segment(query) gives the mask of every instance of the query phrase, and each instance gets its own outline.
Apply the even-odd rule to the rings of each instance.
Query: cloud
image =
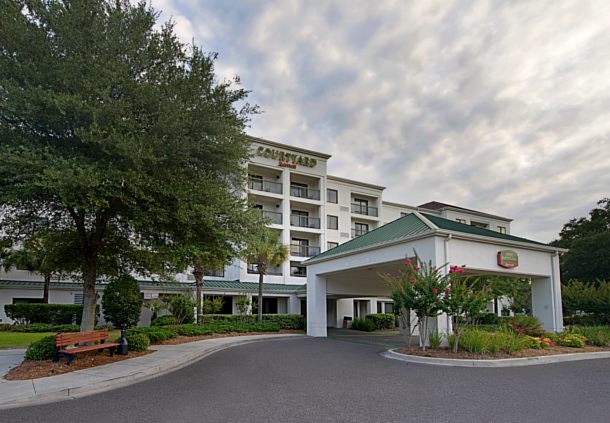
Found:
[[[253,117],[250,134],[333,154],[328,171],[333,174],[388,186],[384,199],[416,205],[433,199],[515,218],[513,233],[545,241],[553,239],[570,217],[586,215],[599,199],[610,195],[610,43],[610,4],[604,1],[578,2],[564,1],[530,2],[452,1],[326,1],[306,2],[291,0],[232,2],[220,1],[152,0],[153,6],[163,11],[162,20],[174,16],[177,34],[187,42],[193,39],[205,49],[221,53],[216,67],[221,79],[239,75],[244,86],[252,90],[251,101],[260,105],[265,113]]]

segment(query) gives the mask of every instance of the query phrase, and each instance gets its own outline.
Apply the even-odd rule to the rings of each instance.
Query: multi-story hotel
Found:
[[[364,182],[328,175],[326,168],[331,155],[252,137],[252,157],[248,165],[248,192],[254,203],[270,221],[269,227],[278,232],[283,244],[289,246],[290,255],[287,261],[276,268],[269,268],[265,277],[265,297],[262,308],[265,313],[305,313],[307,267],[302,263],[307,259],[414,211],[422,211],[462,223],[509,234],[511,219],[433,201],[416,207],[382,200],[384,187]],[[231,265],[208,274],[205,279],[204,290],[206,295],[223,296],[224,302],[223,313],[237,313],[234,297],[241,295],[256,296],[258,277],[257,270],[253,265],[237,260]],[[41,298],[42,285],[40,277],[21,271],[0,274],[0,321],[7,322],[2,305],[7,303],[37,301]],[[340,325],[344,316],[361,317],[369,313],[391,311],[391,300],[387,298],[329,298],[327,306],[329,321]],[[177,284],[156,282],[152,280],[141,281],[141,288],[146,300],[192,287],[192,274],[176,274]],[[53,281],[50,294],[50,303],[77,303],[83,301],[79,283]]]

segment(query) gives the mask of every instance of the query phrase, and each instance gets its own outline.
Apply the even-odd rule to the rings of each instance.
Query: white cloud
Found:
[[[453,1],[323,1],[309,2],[280,0],[237,2],[215,1],[153,0],[153,6],[164,11],[162,20],[174,16],[179,36],[189,43],[192,37],[207,50],[220,52],[217,68],[220,77],[240,76],[244,87],[253,90],[251,100],[261,106],[265,113],[254,117],[250,133],[274,140],[331,153],[330,173],[388,186],[385,199],[413,204],[436,200],[514,217],[513,232],[545,241],[552,240],[570,217],[585,215],[601,197],[610,196],[610,49],[610,4],[602,0],[586,2],[566,1],[529,2]]]

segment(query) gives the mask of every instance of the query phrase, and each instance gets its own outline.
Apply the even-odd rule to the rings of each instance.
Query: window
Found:
[[[291,266],[290,272],[291,276],[302,277],[306,277],[307,275],[306,271],[306,267],[295,263],[294,262]]]
[[[369,230],[369,225],[364,223],[359,223],[357,221],[354,225],[353,234],[351,234],[355,237],[360,236],[366,234]]]
[[[203,272],[205,276],[218,277],[224,277],[224,267],[217,269],[209,269]]]
[[[338,217],[336,216],[331,215],[327,215],[327,228],[330,229],[337,230],[338,228]]]
[[[259,175],[249,174],[249,188],[252,189],[262,191],[263,189],[263,180],[262,176]]]
[[[468,222],[464,219],[456,218],[456,222],[463,224],[465,224]]]
[[[337,242],[327,242],[327,249],[331,249],[338,246],[340,244]]]
[[[304,257],[310,257],[309,250],[309,239],[292,238],[291,242],[290,251],[291,255],[295,256]]]
[[[338,191],[333,189],[327,189],[327,202],[332,203],[338,203]]]
[[[507,232],[507,228],[503,226],[497,226],[497,230],[499,233],[506,234]]]
[[[476,227],[484,229],[487,229],[489,225],[487,224],[486,223],[473,221],[471,219],[470,225]]]
[[[302,183],[292,182],[290,186],[291,196],[303,198],[308,198],[308,185]]]
[[[28,304],[39,303],[43,303],[43,299],[41,298],[13,298],[12,301],[13,304]]]

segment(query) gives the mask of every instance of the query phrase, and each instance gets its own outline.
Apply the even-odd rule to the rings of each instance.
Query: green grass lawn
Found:
[[[0,349],[26,348],[33,342],[50,335],[55,335],[55,332],[33,333],[5,332],[0,332]],[[108,342],[113,342],[118,340],[120,336],[120,330],[114,330],[109,333]]]
[[[50,335],[54,335],[55,333],[44,332],[42,333],[29,333],[7,332],[0,332],[0,349],[22,348],[26,348],[33,342]]]

